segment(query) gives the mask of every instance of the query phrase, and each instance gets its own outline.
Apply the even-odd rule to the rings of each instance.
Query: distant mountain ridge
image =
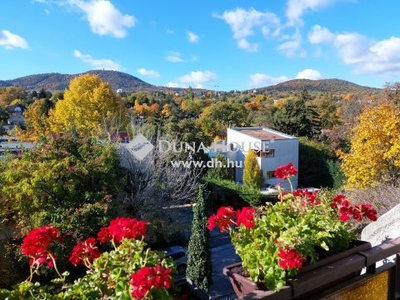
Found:
[[[276,85],[257,89],[256,90],[260,92],[297,92],[301,91],[305,89],[309,92],[334,93],[333,94],[361,93],[371,93],[380,92],[382,89],[364,86],[359,85],[345,80],[337,79],[322,79],[318,80],[302,79],[295,79],[280,83]]]
[[[6,80],[0,81],[0,87],[15,86],[19,86],[29,91],[34,90],[38,91],[42,89],[53,91],[62,91],[68,88],[71,80],[77,76],[85,74],[96,74],[104,81],[109,83],[114,90],[121,89],[124,91],[130,91],[154,89],[157,87],[126,73],[116,71],[102,70],[94,70],[77,74],[47,73],[30,75],[10,80]]]
[[[76,74],[66,74],[54,73],[34,74],[10,80],[0,80],[0,87],[19,86],[28,91],[39,90],[43,89],[51,91],[63,91],[69,87],[70,80],[77,76],[85,74],[96,74],[104,81],[109,83],[114,90],[121,89],[126,92],[149,91],[156,91],[165,90],[178,91],[184,88],[171,88],[152,85],[136,77],[129,74],[117,71],[103,70],[93,70],[87,72]],[[253,89],[246,91],[248,92],[256,90],[259,93],[267,93],[271,94],[289,92],[298,92],[306,89],[310,92],[331,93],[336,94],[359,93],[375,93],[383,90],[377,88],[362,86],[345,80],[337,79],[323,79],[319,80],[299,79],[294,79],[271,86]],[[200,91],[200,89],[193,89]]]

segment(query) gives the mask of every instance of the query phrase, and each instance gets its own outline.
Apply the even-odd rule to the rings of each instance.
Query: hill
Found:
[[[36,74],[22,77],[10,80],[0,80],[0,87],[19,86],[28,91],[39,90],[43,89],[51,91],[62,91],[68,88],[70,80],[77,76],[84,74],[96,74],[104,81],[108,82],[114,90],[122,89],[125,92],[131,92],[144,91],[155,92],[167,90],[177,92],[184,90],[183,88],[170,88],[152,85],[140,79],[129,74],[117,71],[101,70],[94,70],[83,73],[77,74],[66,74],[54,73]],[[296,79],[280,83],[276,85],[254,89],[259,93],[269,94],[274,96],[289,93],[295,93],[300,92],[304,89],[311,93],[331,93],[336,95],[352,93],[357,94],[373,94],[382,91],[381,89],[363,86],[347,81],[338,79],[326,79],[318,80]],[[193,89],[198,95],[206,91],[202,89]],[[255,90],[251,90],[243,91],[243,93],[250,93]]]
[[[375,93],[380,92],[382,89],[375,88],[363,86],[344,80],[338,79],[323,79],[319,80],[299,79],[295,79],[280,83],[276,85],[257,89],[256,88],[257,92],[270,93],[270,94],[286,92],[300,92],[305,89],[309,92],[340,94],[345,94],[352,93],[356,94]]]
[[[118,89],[129,92],[141,90],[148,90],[157,89],[157,87],[143,81],[131,75],[122,72],[105,70],[94,70],[83,73],[70,75],[68,74],[53,73],[37,74],[31,75],[9,80],[0,81],[0,87],[15,86],[19,86],[28,91],[36,90],[37,91],[43,89],[51,91],[62,91],[68,88],[71,79],[77,76],[85,74],[96,74],[104,81],[109,83],[113,89],[117,90]]]

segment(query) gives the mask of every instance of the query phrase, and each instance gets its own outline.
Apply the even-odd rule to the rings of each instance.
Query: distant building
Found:
[[[244,166],[245,157],[250,149],[256,152],[259,165],[263,173],[266,187],[271,185],[273,186],[280,183],[283,188],[290,188],[287,182],[274,177],[274,172],[278,166],[287,164],[291,162],[298,170],[299,158],[299,142],[298,138],[287,134],[264,127],[236,127],[234,128],[228,128],[227,133],[226,149],[225,154],[230,161],[242,161]],[[242,183],[243,173],[244,168],[235,168],[235,181]],[[296,189],[298,185],[298,175],[291,178],[292,186]]]
[[[20,126],[20,127],[24,125],[25,121],[25,116],[24,118],[23,113],[25,109],[23,105],[18,104],[16,105],[11,105],[6,108],[6,110],[9,116],[8,123],[9,125]]]

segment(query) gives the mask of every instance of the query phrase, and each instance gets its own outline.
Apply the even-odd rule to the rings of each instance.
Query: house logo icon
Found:
[[[132,154],[135,158],[139,160],[143,160],[153,149],[154,147],[148,139],[141,134],[138,134],[135,138],[126,145],[126,147]]]

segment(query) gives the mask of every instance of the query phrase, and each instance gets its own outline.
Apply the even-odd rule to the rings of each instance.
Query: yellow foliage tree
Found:
[[[349,188],[356,188],[373,187],[380,183],[395,184],[398,180],[400,172],[400,111],[399,107],[392,103],[385,103],[365,109],[359,117],[357,125],[354,127],[351,140],[351,149],[349,154],[341,154],[342,162],[342,168],[347,178],[346,186]]]
[[[262,171],[257,161],[257,157],[256,152],[250,149],[247,154],[245,158],[244,165],[243,180],[243,184],[251,188],[257,189],[261,189],[264,184],[264,180]]]
[[[76,131],[82,135],[102,137],[109,136],[114,133],[125,129],[127,122],[127,115],[124,110],[123,102],[118,94],[114,92],[108,83],[104,82],[97,75],[86,74],[76,77],[71,81],[69,87],[64,94],[64,99],[57,102],[55,108],[51,110],[49,119],[52,132],[57,133]]]
[[[46,136],[49,132],[49,125],[48,118],[45,111],[44,107],[46,99],[39,99],[30,104],[24,113],[25,119],[26,130],[17,129],[18,138],[25,141],[38,141],[41,136]]]

